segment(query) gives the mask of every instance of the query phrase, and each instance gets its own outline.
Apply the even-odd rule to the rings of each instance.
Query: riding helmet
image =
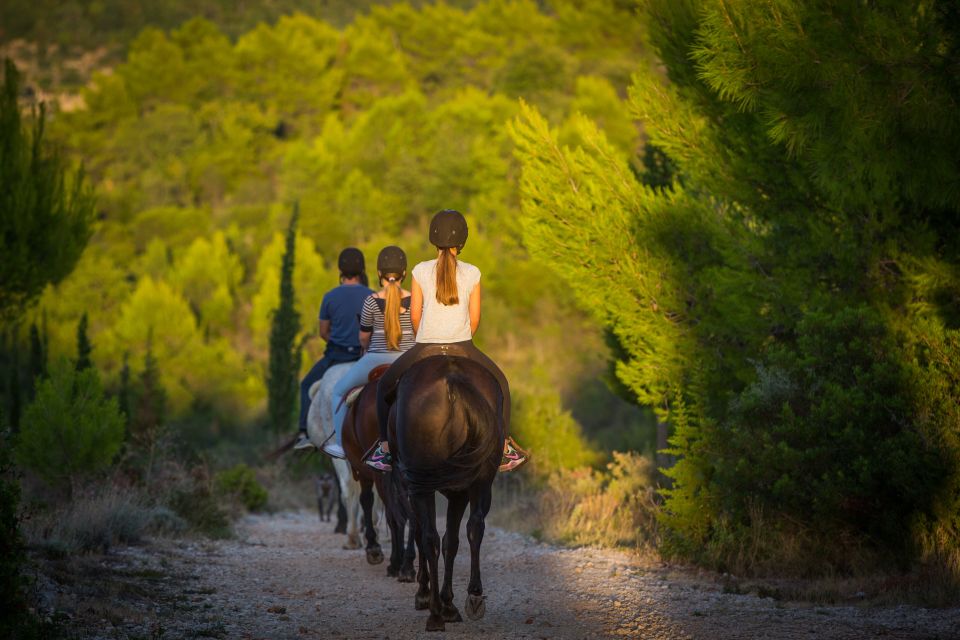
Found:
[[[457,247],[461,250],[466,243],[468,231],[466,220],[460,212],[453,210],[444,210],[437,213],[433,218],[430,225],[430,243],[439,248]]]
[[[397,246],[387,246],[380,251],[377,260],[377,270],[381,273],[405,274],[407,266],[407,259],[403,250]]]
[[[341,252],[338,259],[338,264],[339,270],[344,277],[353,277],[361,275],[365,270],[365,263],[363,253],[358,249],[354,247],[348,247]]]

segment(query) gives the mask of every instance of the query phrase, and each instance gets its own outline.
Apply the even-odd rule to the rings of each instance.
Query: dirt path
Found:
[[[482,551],[483,583],[488,598],[485,619],[448,625],[446,634],[425,633],[426,612],[413,610],[414,586],[386,578],[384,565],[368,566],[361,552],[341,549],[345,536],[333,534],[331,523],[319,523],[314,514],[304,512],[248,517],[239,524],[237,539],[220,542],[154,540],[150,545],[120,549],[87,564],[83,579],[60,583],[55,572],[45,585],[49,604],[67,613],[73,629],[84,638],[371,638],[484,638],[569,639],[613,637],[644,638],[861,638],[960,639],[960,609],[928,610],[909,607],[886,609],[792,605],[750,595],[723,593],[720,586],[620,552],[590,549],[563,549],[541,544],[520,535],[488,527]],[[462,610],[469,564],[465,534],[455,572],[455,602]]]

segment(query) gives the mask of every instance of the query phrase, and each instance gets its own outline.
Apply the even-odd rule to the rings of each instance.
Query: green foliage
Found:
[[[77,371],[69,362],[61,360],[51,370],[49,378],[39,383],[34,400],[25,408],[16,450],[17,462],[35,472],[53,485],[62,485],[101,471],[110,465],[119,451],[124,438],[124,420],[117,407],[116,400],[105,397],[96,369]]]
[[[295,295],[292,282],[295,260],[295,243],[298,213],[298,205],[294,205],[286,239],[286,248],[282,260],[279,290],[279,305],[273,314],[270,338],[270,357],[267,381],[270,423],[277,435],[292,427],[296,403],[300,360],[300,348],[295,343],[300,326],[299,315],[295,308]]]
[[[176,513],[188,523],[190,527],[198,532],[215,539],[229,538],[232,534],[229,514],[221,503],[221,499],[213,490],[208,479],[201,478],[189,485],[175,490],[170,498],[170,504]]]
[[[232,497],[237,500],[249,511],[257,511],[262,509],[266,506],[268,499],[268,492],[257,479],[254,470],[244,464],[238,464],[231,468],[217,473],[214,477],[214,483],[219,493],[223,495]]]
[[[308,366],[324,347],[313,337],[317,307],[324,292],[336,284],[335,258],[344,245],[360,246],[370,257],[386,244],[401,244],[414,261],[431,256],[423,229],[430,213],[450,205],[467,212],[472,229],[467,259],[484,270],[484,323],[476,339],[521,387],[531,365],[548,372],[543,383],[558,390],[539,399],[544,415],[559,416],[579,392],[579,380],[601,368],[599,332],[583,323],[558,280],[546,277],[519,237],[517,163],[504,123],[518,113],[517,94],[539,107],[563,129],[564,140],[577,141],[577,128],[567,111],[578,110],[608,131],[614,153],[633,168],[641,135],[622,97],[627,77],[640,55],[640,30],[629,9],[612,0],[551,3],[549,9],[529,0],[496,0],[466,11],[450,3],[381,6],[342,29],[316,18],[338,3],[239,29],[249,6],[228,19],[216,10],[181,25],[171,14],[117,14],[106,38],[138,23],[145,26],[109,74],[95,74],[84,90],[81,108],[60,111],[50,128],[75,158],[82,158],[97,186],[99,217],[96,235],[73,275],[43,295],[40,303],[50,319],[50,353],[73,354],[77,320],[88,310],[94,362],[111,388],[119,387],[125,352],[134,378],[142,371],[148,335],[152,335],[173,434],[193,441],[225,441],[224,425],[256,422],[265,411],[272,313],[280,306],[280,283],[290,202],[300,202],[292,283],[302,324],[294,343],[303,342]],[[563,450],[587,449],[569,417],[557,420],[572,425]],[[552,458],[553,439],[542,437],[534,454]],[[534,281],[540,295],[529,295]]]
[[[957,24],[945,3],[890,3],[842,8],[790,1],[775,4],[646,0],[639,15],[646,37],[666,68],[639,65],[629,93],[632,113],[643,120],[649,142],[642,166],[628,162],[593,124],[572,118],[558,130],[534,107],[525,107],[511,129],[522,165],[522,224],[527,247],[551,262],[577,298],[623,349],[616,374],[638,399],[672,420],[672,452],[679,456],[664,513],[669,551],[746,571],[774,566],[830,572],[855,568],[854,548],[876,552],[875,559],[931,558],[954,571],[960,541],[955,519],[960,455],[956,433],[960,386],[949,362],[956,352],[960,193],[955,178],[960,160],[960,111],[956,110]],[[786,566],[788,539],[800,560]]]
[[[82,173],[69,174],[60,154],[49,149],[45,137],[45,112],[42,106],[31,133],[27,132],[22,122],[18,101],[20,81],[19,73],[11,60],[5,60],[4,85],[0,97],[0,212],[0,255],[0,319],[17,318],[48,284],[59,282],[73,269],[89,238],[94,205],[92,193],[86,184]]]
[[[530,465],[537,475],[547,476],[555,469],[569,469],[598,463],[600,454],[585,443],[580,425],[573,418],[569,412],[561,409],[559,399],[548,392],[528,392],[511,389],[512,409],[511,415],[512,435],[527,448],[534,452]]]

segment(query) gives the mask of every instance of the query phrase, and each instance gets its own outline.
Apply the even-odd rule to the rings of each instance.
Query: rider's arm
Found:
[[[372,335],[372,331],[368,332],[368,331],[359,330],[359,341],[361,348],[361,352],[364,353],[368,350]]]
[[[319,320],[319,334],[321,338],[325,341],[329,341],[330,336],[331,322],[330,320]]]
[[[479,326],[481,317],[481,287],[479,281],[471,292],[469,300],[469,314],[471,330],[471,335],[475,334]]]
[[[418,331],[422,315],[423,307],[423,292],[419,284],[415,278],[412,278],[410,309],[411,320],[414,332]]]

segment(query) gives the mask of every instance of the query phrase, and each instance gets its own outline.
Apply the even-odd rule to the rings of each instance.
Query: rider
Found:
[[[333,364],[352,362],[360,358],[361,352],[358,336],[359,328],[358,316],[365,298],[373,292],[366,286],[365,261],[362,253],[358,248],[348,247],[339,254],[340,285],[329,291],[323,297],[319,314],[319,334],[327,342],[324,355],[307,374],[300,383],[299,435],[293,449],[306,449],[314,446],[307,435],[306,422],[310,405],[309,388],[320,379]]]
[[[505,431],[509,429],[510,407],[510,393],[506,377],[496,364],[473,344],[472,337],[479,325],[481,306],[480,270],[475,266],[458,260],[467,238],[467,223],[462,214],[451,209],[436,213],[430,224],[430,241],[437,249],[437,259],[418,263],[412,272],[410,315],[416,333],[416,344],[395,361],[378,382],[377,411],[380,430],[380,442],[365,462],[373,468],[383,471],[391,469],[391,459],[387,437],[387,425],[390,399],[404,371],[419,360],[441,354],[466,357],[481,364],[498,380],[503,394],[502,412]],[[506,437],[500,471],[509,471],[526,462],[527,456],[511,438]]]
[[[351,389],[366,383],[370,372],[378,366],[392,363],[405,351],[414,346],[415,342],[410,310],[411,293],[402,288],[402,283],[406,275],[407,259],[403,250],[396,246],[388,246],[381,250],[376,261],[381,290],[367,297],[364,301],[360,317],[359,341],[364,354],[337,383],[333,390],[332,403],[335,408],[334,417],[335,437],[323,445],[322,450],[331,456],[341,458],[345,457],[342,445],[342,431],[347,409],[344,399]]]

